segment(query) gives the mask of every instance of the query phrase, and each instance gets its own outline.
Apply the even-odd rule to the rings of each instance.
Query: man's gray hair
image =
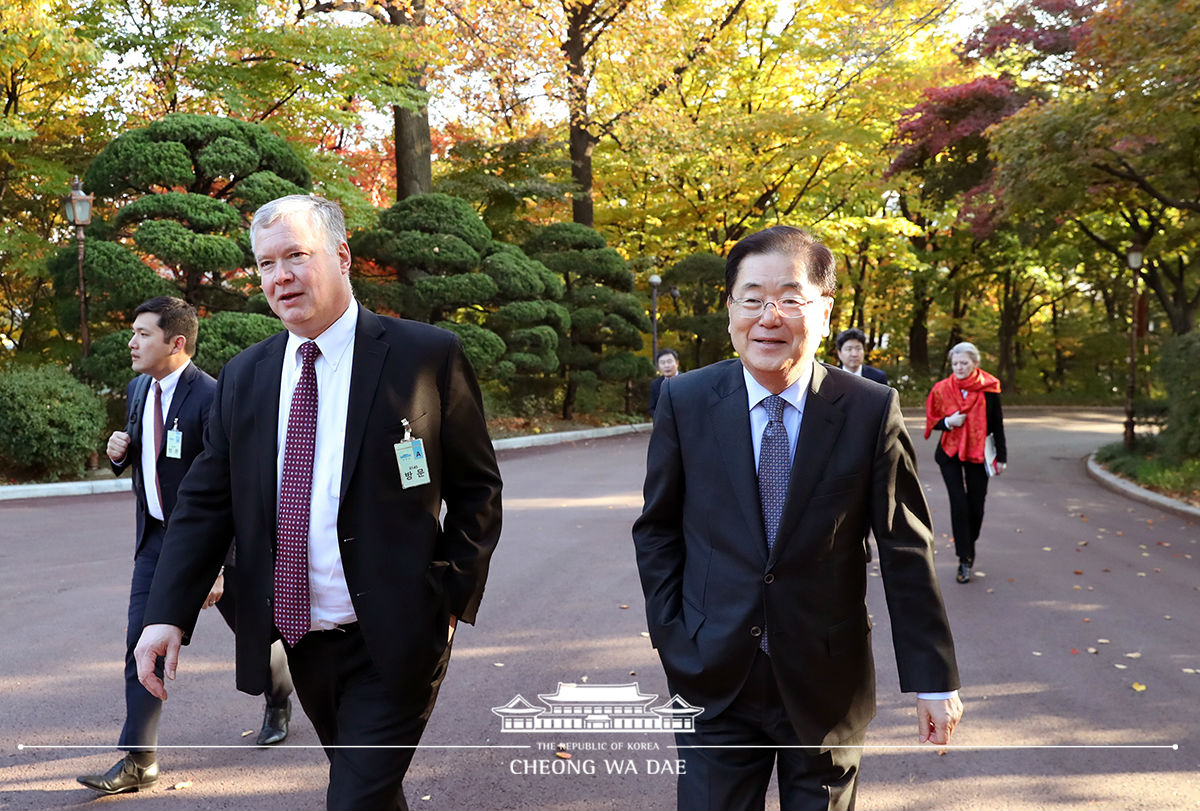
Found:
[[[981,363],[981,357],[978,349],[972,342],[960,342],[950,349],[947,358],[952,361],[955,354],[966,354],[973,362],[978,367]]]
[[[338,204],[325,198],[311,194],[303,195],[297,194],[278,198],[263,205],[254,213],[249,232],[252,250],[257,232],[274,224],[283,218],[294,214],[303,213],[310,217],[310,221],[324,234],[327,249],[331,255],[336,255],[338,246],[347,239],[344,215]]]

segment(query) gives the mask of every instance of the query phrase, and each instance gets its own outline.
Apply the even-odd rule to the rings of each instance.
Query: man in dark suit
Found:
[[[155,751],[162,703],[139,683],[134,653],[151,584],[162,547],[165,526],[173,512],[179,484],[203,446],[203,434],[216,382],[191,362],[196,346],[198,324],[196,311],[181,299],[157,296],[136,308],[129,347],[133,369],[140,373],[127,387],[127,422],[124,430],[113,432],[107,444],[107,455],[117,476],[131,468],[136,505],[135,553],[126,634],[125,683],[126,718],[117,747],[128,753],[105,774],[80,776],[79,782],[104,794],[124,793],[155,785],[159,772]]]
[[[676,376],[680,373],[678,353],[674,349],[665,348],[658,351],[655,360],[659,375],[652,380],[649,393],[648,410],[651,417],[653,417],[661,391],[662,386],[666,380]]]
[[[866,352],[866,336],[860,328],[850,328],[839,333],[836,339],[836,345],[840,362],[841,368],[850,373],[884,385],[888,384],[887,374],[882,370],[864,363]]]
[[[474,621],[499,531],[501,482],[474,375],[455,335],[428,325],[377,316],[355,302],[348,277],[351,260],[341,208],[319,197],[295,194],[264,205],[252,220],[250,235],[265,298],[287,329],[236,356],[221,371],[203,452],[184,482],[152,589],[137,653],[139,676],[150,691],[165,698],[163,682],[151,669],[155,656],[165,656],[165,677],[174,678],[180,645],[190,636],[205,591],[196,584],[216,572],[231,538],[237,537],[237,683],[244,692],[260,692],[267,678],[267,647],[272,638],[283,637],[297,694],[330,758],[327,804],[330,809],[406,808],[402,782],[446,671],[455,623]]]
[[[919,740],[945,744],[961,714],[953,644],[934,571],[932,530],[909,439],[894,392],[813,361],[828,326],[836,285],[836,266],[830,251],[802,230],[780,225],[747,237],[732,248],[727,261],[729,332],[740,358],[690,372],[663,389],[649,446],[644,510],[633,530],[651,640],[659,652],[672,691],[704,710],[693,733],[676,736],[685,765],[678,779],[679,809],[760,809],[777,761],[782,808],[853,808],[864,731],[875,711],[875,689],[862,538],[870,526],[877,537],[902,691],[919,691]]]

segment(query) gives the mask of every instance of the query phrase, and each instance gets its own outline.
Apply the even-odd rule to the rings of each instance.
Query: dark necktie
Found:
[[[274,583],[274,621],[284,640],[293,647],[310,628],[310,610],[307,548],[318,408],[318,392],[314,363],[320,351],[315,342],[309,341],[301,345],[302,369],[292,397],[285,440],[284,459],[280,487]]]
[[[758,472],[758,482],[763,523],[769,552],[773,550],[786,498],[790,470],[789,441],[782,417],[785,400],[777,395],[771,395],[762,402],[769,418],[761,439]],[[769,652],[765,626],[759,644],[764,652]]]
[[[154,397],[154,472],[156,492],[158,497],[159,508],[163,511],[164,518],[167,516],[163,504],[158,468],[158,462],[163,446],[165,425],[162,405],[160,381],[153,381]]]

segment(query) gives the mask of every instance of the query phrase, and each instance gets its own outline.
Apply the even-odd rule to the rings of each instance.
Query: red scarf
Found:
[[[966,415],[966,421],[961,427],[944,431],[941,438],[941,446],[947,455],[966,462],[983,463],[987,430],[986,393],[1000,393],[1000,381],[995,377],[977,367],[967,378],[960,380],[953,375],[937,382],[931,390],[926,403],[926,424],[924,437],[928,440],[937,422],[959,410]]]

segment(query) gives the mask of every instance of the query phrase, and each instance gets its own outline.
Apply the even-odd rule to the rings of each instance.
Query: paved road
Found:
[[[957,640],[967,711],[956,744],[946,755],[917,746],[911,697],[899,695],[879,577],[872,577],[869,600],[874,613],[880,711],[869,736],[859,797],[861,809],[1135,809],[1200,808],[1200,735],[1197,724],[1200,671],[1197,526],[1101,489],[1084,475],[1082,456],[1120,434],[1119,416],[1109,412],[1012,411],[1008,417],[1011,469],[994,484],[978,554],[976,583],[955,585],[946,500],[928,444],[915,433],[939,536],[938,566]],[[645,435],[503,454],[507,523],[477,627],[461,629],[447,683],[407,783],[413,809],[664,809],[673,807],[673,776],[647,770],[674,762],[669,736],[650,734],[504,734],[491,710],[520,694],[535,704],[561,682],[638,683],[643,692],[667,697],[665,682],[646,637],[628,526],[639,511]],[[259,727],[261,702],[233,691],[231,636],[215,613],[203,618],[194,643],[186,651],[164,715],[161,742],[190,748],[163,751],[161,788],[141,795],[100,799],[74,782],[75,775],[109,767],[122,716],[119,678],[133,512],[127,494],[0,504],[0,740],[0,809],[50,809],[111,806],[132,809],[322,809],[325,756],[307,722],[299,719],[286,748],[256,750],[241,733]],[[558,742],[604,744],[609,750],[577,751],[571,763],[596,774],[536,774],[563,762],[536,747]],[[628,759],[638,774],[607,774]]]

